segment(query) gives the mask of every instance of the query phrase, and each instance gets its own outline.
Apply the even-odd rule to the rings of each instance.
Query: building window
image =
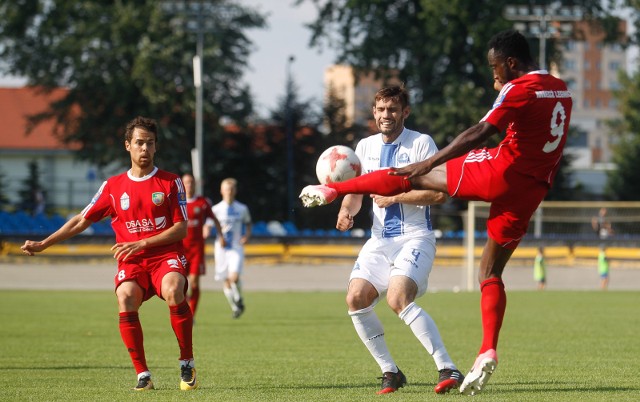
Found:
[[[566,82],[568,89],[573,90],[577,89],[577,85],[575,79],[568,79],[564,82]]]
[[[588,109],[590,106],[589,100],[588,99],[584,99],[583,102],[583,107],[586,109]]]
[[[590,62],[587,60],[585,60],[584,63],[584,70],[588,71],[589,69],[590,71]]]
[[[617,99],[614,98],[610,98],[608,104],[609,109],[617,109],[618,107],[618,103]]]
[[[568,59],[564,61],[564,69],[567,71],[575,71],[576,67],[576,63],[575,60]]]
[[[567,40],[565,44],[566,50],[570,51],[574,51],[576,48],[576,42],[572,40]]]
[[[609,89],[612,90],[618,90],[620,89],[620,85],[618,81],[614,79],[611,79],[609,83]]]
[[[591,89],[591,84],[590,80],[586,79],[585,78],[584,85],[584,89],[587,90]]]
[[[620,68],[620,62],[618,61],[610,61],[609,64],[609,70],[614,71],[618,71]]]

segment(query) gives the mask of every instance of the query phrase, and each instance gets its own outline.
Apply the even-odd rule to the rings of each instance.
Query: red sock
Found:
[[[375,194],[385,196],[389,196],[411,191],[411,182],[404,176],[398,176],[387,174],[391,169],[382,169],[342,182],[331,183],[326,185],[338,191],[338,196],[342,196],[348,194]]]
[[[192,342],[193,316],[189,305],[186,300],[176,306],[169,306],[170,312],[170,317],[171,325],[177,338],[180,350],[180,360],[193,359]]]
[[[137,374],[148,370],[145,355],[143,343],[143,333],[139,319],[138,312],[121,312],[119,315],[119,327],[122,339],[129,353]]]
[[[482,353],[489,349],[493,349],[497,350],[497,346],[499,334],[505,313],[506,307],[506,294],[504,288],[504,284],[501,278],[491,278],[482,282],[480,286],[481,292],[481,304],[483,335],[483,341],[479,353]]]
[[[195,316],[195,314],[199,299],[200,295],[200,291],[199,288],[192,288],[191,290],[191,294],[189,298],[189,305],[192,312],[192,315]]]

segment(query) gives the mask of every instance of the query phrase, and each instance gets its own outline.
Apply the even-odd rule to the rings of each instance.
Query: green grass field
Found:
[[[247,311],[240,320],[233,320],[221,293],[204,292],[196,320],[194,341],[200,388],[192,393],[178,390],[178,349],[169,322],[166,304],[158,299],[149,300],[140,310],[148,362],[154,376],[155,392],[134,393],[135,373],[119,336],[116,300],[112,292],[4,291],[0,293],[0,400],[60,401],[64,400],[117,401],[129,400],[164,401],[187,400],[227,401],[398,401],[461,400],[470,398],[457,392],[442,396],[432,393],[437,375],[434,364],[407,327],[382,303],[376,308],[385,325],[387,340],[397,362],[408,377],[409,385],[393,394],[377,396],[379,369],[357,337],[347,314],[342,293],[248,292],[245,296]],[[475,400],[491,401],[640,401],[640,292],[511,292],[499,348],[500,364],[489,385]],[[465,375],[473,361],[481,338],[478,293],[436,293],[423,296],[418,302],[436,319],[450,354]]]

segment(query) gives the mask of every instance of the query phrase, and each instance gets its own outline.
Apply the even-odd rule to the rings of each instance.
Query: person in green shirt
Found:
[[[600,277],[600,286],[602,290],[606,290],[608,288],[609,280],[609,261],[607,257],[605,247],[601,245],[598,257],[598,273]]]
[[[533,273],[534,279],[537,283],[537,290],[544,290],[546,285],[546,266],[543,247],[538,247],[538,251],[534,261],[534,269]]]

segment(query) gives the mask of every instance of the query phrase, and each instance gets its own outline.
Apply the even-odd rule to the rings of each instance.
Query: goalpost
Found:
[[[596,249],[602,246],[617,248],[619,257],[632,259],[637,253],[637,249],[640,245],[640,202],[608,202],[594,201],[576,202],[549,201],[541,203],[531,219],[527,233],[518,249],[535,246],[558,245],[566,246],[573,254],[572,263],[579,263],[580,249]],[[490,204],[484,202],[470,201],[464,219],[464,229],[465,265],[463,281],[467,290],[472,292],[477,286],[477,268],[479,251],[477,247],[481,246],[486,240],[486,221],[489,215]]]

